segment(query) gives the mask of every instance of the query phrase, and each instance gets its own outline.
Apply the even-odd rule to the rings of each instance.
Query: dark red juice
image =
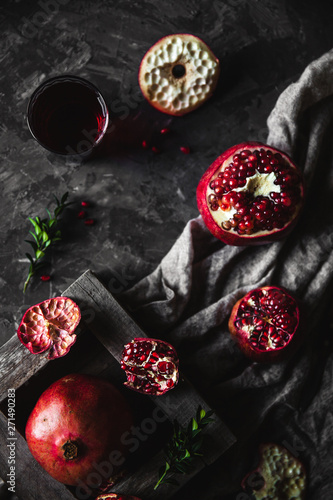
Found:
[[[42,146],[56,153],[63,154],[81,154],[90,151],[102,138],[106,130],[108,121],[108,111],[105,103],[97,88],[85,80],[77,77],[64,76],[55,78],[46,82],[32,95],[28,111],[28,120],[31,131],[34,136]]]

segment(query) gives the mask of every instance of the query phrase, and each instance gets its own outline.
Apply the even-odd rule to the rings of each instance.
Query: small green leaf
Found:
[[[61,200],[61,204],[65,204],[66,200],[67,201],[69,193],[67,192],[65,192],[62,197]]]
[[[46,231],[43,231],[42,234],[42,239],[43,243],[46,243],[49,239],[49,237]]]
[[[36,242],[29,240],[23,240],[28,243],[32,246],[32,247],[35,253],[37,251],[38,247],[36,243]]]
[[[193,417],[192,422],[192,430],[194,431],[198,429],[198,424],[197,422]]]
[[[32,257],[29,253],[25,253],[26,256],[33,265],[34,262]]]
[[[201,409],[200,411],[199,420],[205,419],[204,418],[206,415],[206,413],[204,409]]]
[[[45,254],[43,251],[39,250],[37,250],[36,254],[36,258],[38,259],[42,258]]]

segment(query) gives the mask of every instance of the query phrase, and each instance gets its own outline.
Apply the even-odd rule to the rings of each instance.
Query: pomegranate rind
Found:
[[[128,449],[122,441],[122,437],[130,434],[133,423],[132,412],[128,403],[124,397],[115,386],[108,381],[98,377],[82,374],[69,374],[50,385],[40,396],[28,419],[25,430],[25,434],[29,450],[40,465],[56,480],[67,485],[87,484],[91,473],[96,473],[96,467],[103,464],[109,465],[109,469],[102,467],[100,490],[104,488],[104,483],[110,483],[108,473],[112,478],[118,469],[113,466],[113,458],[109,455],[117,451],[124,459],[128,453]],[[65,457],[64,446],[69,442],[77,444],[77,455],[70,459]]]
[[[220,72],[220,62],[205,42],[199,38],[191,34],[182,33],[165,36],[159,40],[147,51],[140,64],[138,77],[139,85],[144,96],[154,108],[164,113],[174,116],[182,116],[196,109],[207,101],[212,96],[217,84]],[[153,72],[158,70],[162,73],[163,85],[160,92],[166,97],[158,99],[159,92],[155,91],[155,80]],[[185,75],[179,78],[173,77],[172,70],[177,65],[183,65],[186,70]],[[175,60],[173,60],[171,47],[175,40],[183,47]],[[166,60],[162,61],[161,57],[163,51],[167,52]],[[186,48],[191,44],[197,47],[195,51]],[[196,66],[202,58],[206,61],[204,65]],[[153,65],[150,61],[153,56],[157,62]],[[182,96],[183,102],[177,97]],[[207,69],[207,65],[212,66]]]
[[[32,354],[40,354],[48,350],[48,359],[52,360],[66,355],[76,340],[76,334],[74,333],[81,319],[81,313],[78,305],[72,299],[65,297],[55,297],[44,301],[29,308],[24,314],[17,331],[18,338],[23,345],[25,345]]]
[[[271,286],[255,288],[249,292],[243,297],[236,302],[232,309],[228,324],[229,331],[236,341],[243,353],[252,361],[266,363],[279,362],[292,354],[298,347],[301,339],[301,335],[303,330],[301,322],[300,306],[297,300],[284,288]],[[248,300],[253,294],[272,290],[276,290],[282,293],[294,305],[295,309],[296,321],[289,339],[282,347],[273,347],[269,348],[264,351],[258,348],[255,348],[249,339],[248,332],[237,326],[237,322],[240,316],[239,311],[241,304],[247,302]]]
[[[141,500],[141,499],[135,496],[129,495],[131,496],[113,493],[109,493],[107,494],[103,494],[98,496],[95,500]]]
[[[304,500],[306,495],[307,478],[305,468],[301,461],[294,456],[285,448],[280,445],[272,443],[264,443],[259,446],[260,461],[257,468],[245,476],[241,483],[242,488],[246,491],[251,493],[255,500],[278,499]],[[259,489],[254,487],[255,477],[260,478],[264,481],[264,485]]]
[[[125,345],[122,355],[121,364],[121,368],[125,371],[127,379],[124,385],[134,391],[151,396],[160,396],[174,388],[178,384],[179,378],[179,362],[178,355],[174,347],[167,342],[158,339],[148,338],[134,338],[131,342]],[[132,348],[136,348],[135,343],[140,350],[147,342],[151,346],[144,355],[144,359],[130,359],[128,354]],[[159,363],[163,363],[168,366],[167,371],[163,370]],[[132,353],[130,357],[133,358]]]
[[[300,215],[303,204],[304,192],[304,187],[301,172],[292,160],[289,155],[278,149],[260,142],[252,141],[238,144],[231,147],[219,156],[208,168],[200,180],[196,191],[198,209],[207,228],[215,237],[227,244],[235,246],[257,245],[266,244],[280,240],[288,236],[296,224]],[[207,197],[210,182],[221,168],[222,165],[222,171],[228,164],[228,162],[234,155],[243,150],[255,150],[259,148],[264,148],[275,153],[279,153],[282,157],[297,173],[300,179],[299,186],[301,193],[301,203],[295,209],[293,216],[283,228],[275,228],[269,231],[263,231],[258,234],[254,233],[250,235],[240,235],[236,232],[232,230],[224,230],[215,220],[209,208]]]

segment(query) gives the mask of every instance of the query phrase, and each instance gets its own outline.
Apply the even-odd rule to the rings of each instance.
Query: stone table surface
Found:
[[[188,220],[198,215],[195,196],[196,187],[203,172],[220,153],[231,145],[247,140],[265,141],[267,134],[266,120],[280,93],[299,76],[306,66],[333,46],[333,31],[328,20],[333,18],[333,4],[329,1],[289,0],[186,0],[182,1],[168,0],[94,0],[2,0],[0,8],[1,35],[0,48],[1,67],[0,86],[1,118],[0,141],[0,232],[1,236],[0,273],[0,345],[14,334],[23,313],[29,306],[60,293],[89,268],[96,272],[112,293],[117,293],[129,287],[153,270],[177,239]],[[104,95],[110,112],[110,128],[100,148],[92,158],[79,162],[47,152],[31,137],[26,120],[27,103],[34,89],[46,79],[64,73],[78,75],[94,83]],[[185,32],[199,36],[209,45],[221,62],[221,77],[213,97],[199,109],[183,117],[174,117],[158,112],[145,101],[138,86],[137,75],[141,59],[152,44],[165,35]],[[67,191],[72,204],[65,213],[61,224],[63,239],[49,254],[50,266],[46,270],[52,279],[46,283],[36,277],[23,295],[22,290],[28,267],[25,254],[30,248],[26,242],[31,228],[27,217],[46,216],[45,208],[54,208],[54,194],[59,197]],[[83,200],[89,202],[88,216],[96,222],[90,227],[77,217]],[[141,147],[143,139],[161,149],[160,155]],[[180,151],[180,146],[188,146],[191,151],[187,156]],[[167,127],[172,131],[167,136],[161,136],[160,130]]]

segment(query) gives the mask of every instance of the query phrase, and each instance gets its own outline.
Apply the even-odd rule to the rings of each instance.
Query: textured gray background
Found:
[[[61,1],[53,14],[45,14],[47,2],[2,0],[1,5],[1,64],[0,89],[1,111],[0,156],[1,206],[0,210],[1,262],[0,343],[11,337],[23,312],[30,305],[60,292],[88,268],[92,268],[114,292],[129,286],[152,270],[173,244],[187,221],[197,215],[195,189],[204,169],[225,149],[235,143],[248,139],[266,140],[266,120],[280,93],[290,82],[295,80],[308,63],[333,46],[333,33],[327,20],[333,13],[331,2],[265,0],[261,1],[216,0],[212,2],[188,1]],[[98,157],[81,166],[43,150],[31,137],[27,127],[25,114],[29,96],[42,80],[66,72],[88,78],[102,90],[110,109],[113,131],[108,134]],[[181,118],[171,118],[156,111],[143,101],[137,83],[138,66],[146,50],[162,35],[187,31],[202,37],[221,60],[221,80],[212,100],[195,112]],[[51,282],[43,283],[36,279],[24,297],[22,289],[28,265],[23,254],[31,248],[25,243],[30,227],[27,216],[44,215],[44,208],[53,206],[53,193],[60,195],[67,190],[75,204],[68,210],[63,229],[64,241],[51,254]],[[174,131],[159,144],[163,151],[159,156],[140,148],[142,138],[158,143],[160,128],[168,126]],[[88,215],[97,220],[93,227],[87,227],[76,217],[83,199],[93,203]],[[180,145],[190,145],[192,153],[186,156],[179,151]]]
[[[297,78],[308,64],[333,46],[333,34],[329,22],[333,13],[331,2],[312,2],[267,0],[261,1],[220,0],[211,2],[188,1],[182,2],[161,1],[151,2],[62,1],[57,3],[56,11],[46,14],[47,0],[38,2],[23,1],[2,1],[0,54],[2,65],[0,80],[1,120],[0,151],[1,207],[1,320],[0,343],[12,337],[23,313],[30,305],[60,293],[88,268],[94,270],[112,292],[121,292],[152,271],[175,242],[188,220],[197,216],[195,190],[202,173],[221,152],[232,144],[246,140],[267,140],[266,120],[282,91]],[[97,85],[105,96],[111,115],[111,128],[97,155],[87,162],[80,164],[46,152],[32,139],[26,125],[25,114],[29,96],[42,80],[62,73],[71,73],[87,78]],[[179,32],[190,32],[203,38],[221,61],[221,79],[213,98],[197,111],[182,118],[171,118],[152,109],[141,97],[137,82],[138,66],[146,50],[162,36]],[[59,196],[68,189],[72,204],[63,220],[63,242],[51,252],[50,283],[42,283],[37,277],[23,296],[22,288],[28,266],[23,254],[30,248],[24,242],[30,228],[27,216],[44,215],[45,206],[52,209],[52,192]],[[90,201],[89,216],[97,220],[95,225],[87,227],[77,217],[82,199]],[[143,138],[158,146],[162,151],[159,156],[140,148]],[[169,136],[161,138],[158,131],[167,125],[172,131]],[[185,144],[191,148],[191,155],[183,155],[178,149]]]

